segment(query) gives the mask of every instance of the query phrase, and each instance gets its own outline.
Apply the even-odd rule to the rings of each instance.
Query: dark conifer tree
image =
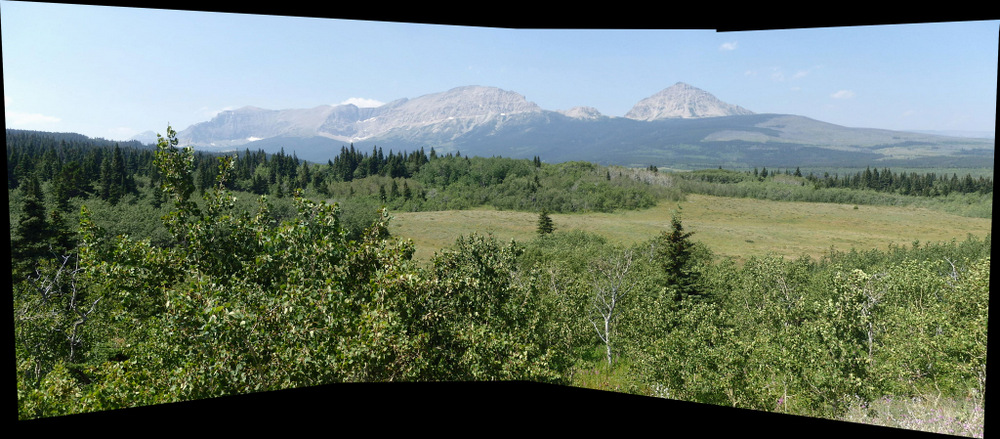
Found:
[[[539,215],[537,227],[537,231],[539,235],[550,234],[554,232],[555,228],[554,223],[547,211],[543,209]]]
[[[49,241],[52,235],[52,230],[48,221],[43,192],[39,181],[36,175],[32,173],[26,176],[22,187],[23,193],[22,212],[15,228],[15,232],[11,238],[11,252],[12,262],[19,266],[23,264],[29,266],[36,260],[46,256],[49,252]]]
[[[250,188],[250,192],[259,195],[264,195],[268,193],[268,184],[267,180],[264,176],[259,174],[255,174],[252,179],[251,187]]]
[[[394,199],[399,197],[402,194],[400,194],[398,185],[395,179],[393,179],[391,183],[389,195],[390,195],[390,199]]]
[[[675,289],[675,300],[680,300],[685,297],[698,296],[702,295],[699,290],[700,278],[693,252],[694,244],[690,239],[694,232],[684,232],[679,214],[675,214],[672,218],[670,231],[663,231],[658,239],[658,247],[657,251],[661,266],[666,277],[666,287]]]
[[[403,195],[404,199],[409,200],[412,196],[412,192],[410,188],[406,182],[404,180],[403,187]]]

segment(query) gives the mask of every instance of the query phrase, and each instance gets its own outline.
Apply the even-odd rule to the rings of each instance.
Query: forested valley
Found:
[[[571,162],[473,157],[434,151],[360,151],[349,145],[327,163],[306,163],[293,155],[245,151],[215,156],[179,146],[170,127],[155,148],[60,134],[6,130],[18,419],[24,420],[336,383],[517,380],[575,386],[754,410],[847,420],[889,401],[942,398],[964,407],[949,426],[954,434],[982,436],[981,405],[985,389],[991,234],[946,242],[908,242],[886,249],[832,249],[821,258],[751,257],[740,261],[716,255],[686,228],[681,210],[661,233],[629,246],[593,234],[552,225],[549,213],[579,214],[644,209],[697,194],[776,200],[923,207],[961,215],[992,218],[992,177],[883,169],[818,174],[798,169],[666,171]],[[393,212],[440,211],[483,207],[538,213],[537,236],[529,241],[503,241],[484,233],[462,237],[427,261],[414,259],[414,243],[388,232]]]

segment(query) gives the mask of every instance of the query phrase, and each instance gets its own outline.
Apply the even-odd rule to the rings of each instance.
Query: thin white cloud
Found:
[[[377,107],[384,105],[384,103],[380,101],[373,99],[352,97],[340,103],[344,105],[352,104],[358,107],[364,108],[368,108]]]
[[[40,125],[47,125],[57,123],[61,121],[61,118],[35,113],[26,113],[10,111],[5,111],[6,125],[10,127],[28,127]]]
[[[804,78],[804,77],[809,75],[810,72],[807,70],[801,70],[797,72],[792,76],[793,81],[794,80]]]
[[[6,126],[11,128],[24,127],[28,128],[39,125],[47,125],[57,123],[61,121],[59,117],[50,116],[37,113],[27,113],[15,111],[9,111],[7,108],[10,103],[10,98],[4,95],[5,121]]]
[[[815,70],[819,68],[819,67],[798,70],[788,76],[781,67],[772,67],[770,78],[775,82],[796,81],[804,78],[810,75]]]
[[[837,99],[848,99],[852,98],[856,95],[853,91],[847,90],[840,90],[830,95],[832,98]]]
[[[732,41],[734,42],[728,42],[724,43],[719,46],[719,50],[724,51],[731,51],[736,50],[738,46],[738,42]]]

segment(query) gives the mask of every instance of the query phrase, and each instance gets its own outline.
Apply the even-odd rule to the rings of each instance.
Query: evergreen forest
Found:
[[[591,233],[561,228],[549,215],[644,209],[697,194],[777,200],[924,207],[954,214],[992,218],[992,176],[883,168],[834,172],[803,169],[711,169],[681,172],[568,162],[440,154],[431,148],[409,151],[360,150],[349,144],[327,163],[310,163],[291,155],[249,151],[208,155],[179,145],[170,126],[155,147],[66,134],[6,130],[18,419],[25,420],[339,383],[372,382],[522,381],[584,387],[721,406],[833,419],[890,398],[932,398],[981,402],[985,391],[991,235],[944,242],[907,242],[885,249],[832,249],[821,258],[750,257],[740,261],[716,255],[687,228],[679,208],[662,232],[630,246]],[[414,259],[414,243],[389,233],[393,212],[442,211],[478,208],[538,213],[537,236],[524,242],[502,241],[488,234],[465,235],[427,261]],[[586,377],[599,369],[616,384],[594,383]]]

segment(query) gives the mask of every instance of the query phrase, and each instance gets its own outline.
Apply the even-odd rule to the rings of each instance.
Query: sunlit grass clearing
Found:
[[[969,233],[980,237],[991,231],[991,219],[963,217],[924,208],[883,206],[860,206],[826,203],[784,202],[696,195],[689,195],[685,202],[665,202],[647,210],[607,213],[550,214],[558,231],[583,230],[606,237],[609,241],[630,244],[645,241],[668,229],[671,216],[679,210],[686,230],[694,232],[693,239],[704,243],[718,255],[740,258],[755,255],[775,254],[787,257],[797,257],[804,254],[816,258],[833,248],[844,251],[851,250],[884,249],[891,245],[910,245],[913,241],[936,242],[965,239]],[[474,233],[490,233],[501,240],[527,241],[536,236],[538,213],[506,211],[481,208],[472,210],[427,212],[396,212],[389,228],[394,235],[413,240],[416,246],[416,259],[427,260],[438,250],[451,246],[456,238]]]

